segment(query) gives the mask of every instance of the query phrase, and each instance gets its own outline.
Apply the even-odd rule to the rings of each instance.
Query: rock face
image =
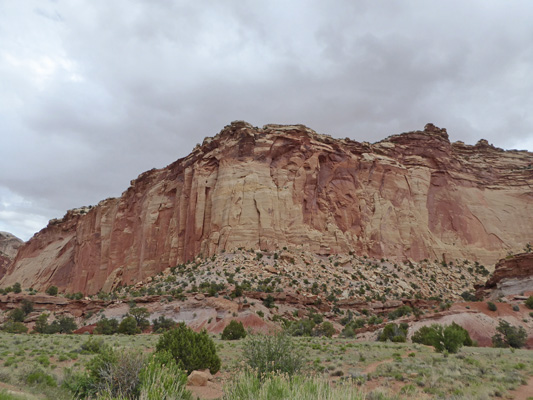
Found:
[[[479,288],[476,292],[478,297],[484,297],[497,298],[501,296],[518,295],[526,292],[533,291],[533,253],[521,253],[501,260],[497,263],[494,272],[484,286]]]
[[[482,140],[474,146],[449,142],[446,130],[427,124],[424,130],[395,135],[375,144],[363,143],[321,135],[304,126],[267,125],[261,129],[242,122],[233,122],[213,138],[208,138],[188,156],[162,169],[154,169],[141,174],[119,198],[104,200],[96,206],[69,211],[61,220],[53,220],[23,247],[1,281],[0,287],[17,282],[42,290],[53,284],[68,292],[96,293],[100,290],[109,291],[119,284],[130,284],[199,255],[207,256],[239,247],[272,250],[286,246],[321,254],[352,252],[356,254],[395,259],[470,259],[492,264],[508,252],[517,250],[533,237],[533,154],[523,151],[503,151]]]
[[[16,254],[18,250],[24,243],[24,242],[15,236],[10,233],[6,232],[0,231],[0,279],[4,275]]]

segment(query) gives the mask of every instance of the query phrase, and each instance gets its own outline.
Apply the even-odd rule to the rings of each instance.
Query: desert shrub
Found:
[[[299,372],[302,368],[304,364],[304,357],[296,348],[291,337],[284,333],[278,333],[274,335],[249,335],[246,339],[243,345],[243,357],[246,363],[261,376],[268,373],[278,372],[293,375]]]
[[[34,359],[40,364],[46,367],[48,367],[50,364],[50,358],[46,355],[43,354],[39,356]]]
[[[358,388],[354,385],[341,384],[333,385],[326,379],[317,376],[311,377],[298,375],[294,376],[288,376],[280,374],[274,374],[261,378],[249,371],[245,371],[238,374],[225,388],[225,393],[224,400],[283,400],[287,399],[296,400],[307,400],[311,399],[330,400],[347,400],[378,399],[386,400],[390,397],[382,396],[366,396],[360,392]]]
[[[520,348],[524,346],[527,340],[527,334],[526,330],[522,327],[517,328],[511,325],[507,322],[503,320],[499,320],[499,325],[496,329],[498,333],[493,336],[492,339],[493,347],[504,347]]]
[[[287,333],[292,336],[311,336],[316,325],[316,323],[311,319],[303,319],[299,320],[293,321],[287,323],[286,328]]]
[[[126,351],[118,352],[108,348],[105,352],[101,352],[87,363],[85,375],[72,375],[66,378],[66,387],[72,391],[79,397],[93,397],[95,393],[105,394],[106,396],[130,399],[134,399],[138,398],[140,390],[140,373],[145,364],[145,358],[141,353],[125,352]]]
[[[432,346],[433,346],[437,352],[442,352],[445,350],[451,353],[456,353],[462,345],[472,346],[473,342],[467,330],[453,322],[451,325],[444,327],[438,324],[434,324],[430,326],[424,326],[412,335],[412,342]]]
[[[22,374],[21,378],[26,384],[31,385],[43,385],[52,387],[56,387],[57,383],[54,377],[48,374],[39,368],[35,368]]]
[[[326,321],[321,324],[315,327],[313,331],[313,335],[316,336],[321,336],[332,337],[336,332],[331,322]]]
[[[132,316],[126,316],[120,323],[118,327],[117,332],[123,334],[132,335],[140,333],[141,331],[138,327],[136,319]]]
[[[3,324],[2,329],[4,332],[17,334],[18,333],[25,333],[29,330],[28,329],[22,322],[8,321]]]
[[[491,311],[497,311],[497,306],[492,302],[487,302],[488,309]]]
[[[169,318],[165,318],[164,316],[160,316],[160,317],[154,320],[153,323],[153,333],[161,333],[165,331],[169,330],[175,327],[177,323],[173,320]]]
[[[9,320],[13,321],[14,322],[23,322],[26,316],[26,314],[21,308],[18,308],[11,310],[8,315]]]
[[[176,328],[169,330],[162,334],[156,346],[156,352],[170,352],[180,368],[186,370],[188,374],[195,370],[200,370],[208,368],[212,374],[219,371],[221,364],[220,359],[216,352],[215,344],[205,330],[199,333],[195,332],[183,323],[179,323]]]
[[[17,282],[13,285],[13,289],[12,287],[14,293],[21,293],[22,290],[21,285],[19,282]]]
[[[400,307],[399,307],[395,310],[389,313],[388,316],[389,319],[392,320],[405,316],[409,315],[412,313],[412,309],[408,305],[404,305]]]
[[[226,340],[237,340],[246,337],[246,332],[242,322],[238,322],[233,319],[224,329],[221,335],[221,339]]]
[[[533,309],[533,295],[531,296],[529,296],[529,297],[525,302],[526,307],[530,309]]]
[[[274,303],[275,301],[274,297],[269,294],[263,301],[263,305],[268,308],[270,308],[274,307]]]
[[[472,292],[468,291],[464,291],[461,295],[461,296],[465,301],[472,302],[478,301],[478,299],[476,297]]]
[[[30,314],[34,309],[34,303],[26,299],[22,300],[21,309],[24,313],[26,315]]]
[[[81,349],[82,351],[87,353],[94,354],[100,353],[105,346],[104,340],[100,338],[98,338],[90,337],[86,342],[81,345]]]
[[[139,398],[144,400],[175,399],[187,400],[191,399],[191,394],[186,389],[187,376],[178,366],[170,353],[161,352],[155,354],[145,366],[140,374],[140,394]]]
[[[97,322],[96,327],[94,331],[94,333],[99,334],[110,335],[116,333],[117,333],[119,324],[117,320],[113,319],[108,319],[104,317],[99,321]]]
[[[53,296],[56,296],[58,294],[58,290],[57,286],[51,286],[46,289],[46,294]]]
[[[407,333],[408,329],[408,325],[405,323],[398,325],[394,323],[390,323],[386,325],[378,336],[378,341],[385,341],[389,340],[393,342],[406,342]]]
[[[520,309],[518,305],[513,305],[512,307],[513,311],[517,312],[521,310]]]

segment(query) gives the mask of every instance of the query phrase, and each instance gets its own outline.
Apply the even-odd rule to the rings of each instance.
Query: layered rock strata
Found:
[[[214,137],[206,139],[188,156],[162,169],[154,169],[141,174],[119,198],[107,199],[95,206],[70,211],[60,220],[54,220],[22,247],[0,283],[2,287],[17,282],[42,290],[53,284],[68,292],[96,293],[100,290],[109,291],[119,284],[130,284],[199,255],[206,256],[240,247],[269,250],[285,247],[298,248],[318,254],[349,253],[395,259],[479,260],[489,266],[510,251],[516,251],[533,237],[533,176],[532,172],[533,154],[523,151],[503,151],[482,140],[474,146],[450,142],[446,130],[427,124],[424,130],[395,135],[373,144],[321,135],[302,125],[267,125],[260,129],[243,122],[233,122]]]

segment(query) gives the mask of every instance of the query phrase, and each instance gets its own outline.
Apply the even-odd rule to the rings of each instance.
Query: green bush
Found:
[[[280,333],[273,335],[249,335],[246,339],[243,345],[243,357],[246,363],[261,376],[268,373],[278,372],[293,375],[299,372],[302,368],[304,364],[304,358],[301,353],[297,351],[291,337],[284,333]]]
[[[153,333],[161,333],[165,331],[169,330],[175,327],[177,323],[173,320],[169,318],[165,318],[164,316],[160,316],[160,317],[154,320],[153,323]]]
[[[26,299],[22,300],[21,309],[24,313],[26,315],[30,314],[34,309],[34,303]]]
[[[135,320],[140,331],[143,331],[148,328],[150,324],[148,319],[150,315],[149,311],[144,307],[132,307],[131,309],[130,307],[129,315],[135,318]]]
[[[399,307],[395,310],[389,313],[388,316],[389,319],[392,320],[405,316],[410,315],[412,312],[412,308],[407,305],[402,305],[404,306]]]
[[[313,335],[316,336],[321,336],[332,337],[336,332],[331,322],[326,321],[321,324],[315,327],[313,331]]]
[[[526,307],[530,309],[533,309],[533,296],[529,296],[529,297],[525,302]]]
[[[393,342],[406,342],[407,333],[408,331],[408,326],[405,322],[398,325],[394,323],[390,323],[386,325],[378,336],[378,341],[385,341],[389,340]]]
[[[167,399],[173,399],[188,400],[192,398],[191,393],[186,390],[187,377],[175,362],[170,353],[161,352],[155,354],[142,370],[140,374],[140,399],[152,400]]]
[[[274,303],[275,301],[274,297],[269,294],[263,301],[263,305],[268,308],[272,308],[274,307]]]
[[[493,336],[492,339],[493,347],[502,347],[504,348],[509,347],[516,348],[520,348],[524,346],[527,340],[527,334],[526,330],[522,327],[517,328],[511,325],[507,322],[503,320],[499,320],[499,325],[496,329],[498,333]]]
[[[16,282],[13,286],[13,292],[16,293],[21,293],[22,290],[21,285],[19,282]]]
[[[26,314],[21,308],[17,308],[10,311],[8,317],[11,321],[16,322],[23,322],[26,316]]]
[[[453,322],[451,325],[444,327],[438,324],[434,324],[430,326],[425,326],[421,328],[413,334],[412,339],[413,343],[418,343],[426,345],[433,346],[437,352],[442,352],[445,350],[451,353],[456,353],[463,345],[468,346],[472,346],[473,342],[467,330]]]
[[[56,296],[58,293],[58,287],[56,286],[51,286],[46,289],[46,294],[53,296]]]
[[[136,319],[132,316],[126,316],[120,323],[118,327],[117,332],[123,334],[132,335],[140,333],[142,331],[138,327]]]
[[[94,331],[94,333],[99,334],[110,335],[116,333],[117,333],[119,324],[117,320],[115,319],[108,319],[104,317],[99,321],[97,322],[96,327]]]
[[[105,347],[105,345],[104,340],[100,338],[96,338],[91,336],[86,342],[81,345],[81,350],[87,353],[94,354],[100,353]]]
[[[8,321],[7,322],[3,324],[2,329],[4,332],[17,334],[18,333],[25,333],[29,330],[28,329],[22,322]]]
[[[221,339],[226,340],[237,340],[246,337],[246,332],[242,322],[238,322],[233,319],[224,329],[221,335]]]
[[[22,375],[22,380],[29,385],[43,385],[52,387],[56,387],[57,383],[54,377],[46,373],[38,367]]]
[[[221,361],[216,352],[215,344],[205,330],[199,333],[195,332],[183,323],[179,323],[176,328],[169,330],[162,334],[156,346],[156,352],[167,352],[171,353],[178,366],[189,374],[194,370],[200,370],[208,368],[213,375],[220,370]]]
[[[492,302],[487,302],[488,309],[491,311],[497,311],[497,306]]]

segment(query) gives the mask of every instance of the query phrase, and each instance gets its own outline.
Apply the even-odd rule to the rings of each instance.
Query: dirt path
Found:
[[[523,385],[519,387],[515,390],[509,392],[509,395],[513,397],[510,398],[517,400],[524,400],[533,399],[533,377],[530,377],[526,385]]]

